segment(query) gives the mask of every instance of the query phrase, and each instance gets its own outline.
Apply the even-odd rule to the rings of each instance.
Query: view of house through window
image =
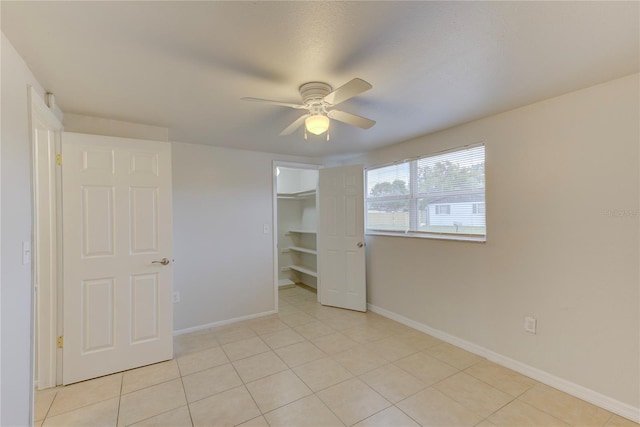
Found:
[[[373,232],[415,234],[420,233],[482,236],[486,235],[485,206],[485,145],[480,145],[420,158],[367,170],[367,232]]]

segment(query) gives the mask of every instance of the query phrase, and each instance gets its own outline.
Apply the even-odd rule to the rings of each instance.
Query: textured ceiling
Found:
[[[54,93],[63,111],[167,127],[171,140],[280,153],[317,156],[363,152],[640,71],[639,2],[179,2],[1,1],[1,28],[47,90]],[[298,110],[240,101],[244,96],[299,102],[298,86],[307,81],[323,81],[337,87],[357,76],[373,84],[373,89],[340,105],[340,109],[377,120],[377,125],[366,131],[332,121],[330,143],[321,136],[304,141],[302,129],[285,138],[277,135],[303,112]]]

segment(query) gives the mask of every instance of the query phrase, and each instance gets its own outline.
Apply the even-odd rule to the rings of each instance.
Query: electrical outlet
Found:
[[[174,291],[173,294],[173,303],[179,303],[180,301],[180,293],[178,291]]]
[[[529,333],[536,334],[537,321],[534,317],[530,317],[528,316],[524,318],[524,330]]]

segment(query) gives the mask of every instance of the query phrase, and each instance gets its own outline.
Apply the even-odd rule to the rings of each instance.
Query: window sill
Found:
[[[438,240],[461,241],[480,243],[486,243],[486,236],[455,235],[446,234],[428,233],[404,232],[388,232],[372,230],[367,230],[365,234],[368,236],[386,236],[391,237],[412,238],[433,239]]]

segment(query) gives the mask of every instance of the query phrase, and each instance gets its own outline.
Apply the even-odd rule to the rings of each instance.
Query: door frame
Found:
[[[273,270],[274,302],[274,308],[277,314],[279,310],[278,294],[279,290],[278,285],[279,268],[278,261],[279,257],[278,246],[278,231],[277,227],[278,221],[277,210],[278,206],[277,191],[277,167],[283,167],[297,169],[318,170],[324,167],[322,165],[282,161],[274,160],[272,163],[272,240],[273,246],[272,250]],[[321,284],[321,280],[319,276],[317,279],[318,297]],[[318,205],[317,192],[316,193],[316,209],[318,209]]]
[[[62,365],[61,350],[57,345],[57,337],[61,335],[59,316],[61,315],[61,293],[60,286],[62,282],[61,253],[61,199],[61,171],[57,164],[56,155],[61,152],[61,135],[63,127],[61,122],[45,103],[32,86],[29,91],[32,176],[32,192],[33,214],[32,220],[33,244],[32,280],[34,305],[33,316],[33,371],[38,373],[35,386],[39,389],[51,388],[61,384]],[[35,136],[35,119],[44,123],[54,136],[54,140],[48,142],[46,147],[39,146]],[[42,216],[50,218],[46,234],[40,232],[39,222]],[[41,184],[48,186],[48,199],[40,201]],[[49,242],[45,251],[44,242]],[[38,160],[46,160],[46,163]]]

